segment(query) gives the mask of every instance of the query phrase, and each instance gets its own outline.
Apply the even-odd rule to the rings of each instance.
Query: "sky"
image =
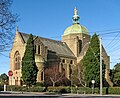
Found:
[[[72,25],[72,21],[73,11],[75,7],[77,8],[79,16],[80,16],[80,24],[84,26],[88,29],[89,33],[92,36],[96,31],[96,33],[101,35],[102,39],[102,43],[110,57],[110,66],[111,70],[113,68],[115,64],[120,62],[120,33],[120,5],[120,0],[13,0],[13,3],[11,7],[12,12],[18,14],[20,19],[17,23],[16,26],[18,26],[20,32],[28,33],[28,34],[32,33],[33,35],[37,35],[43,37],[57,40],[61,40],[61,36],[64,34],[64,30],[68,27]],[[5,73],[7,74],[9,70],[10,66],[9,57],[9,51],[1,53],[5,55],[0,55],[0,74]]]

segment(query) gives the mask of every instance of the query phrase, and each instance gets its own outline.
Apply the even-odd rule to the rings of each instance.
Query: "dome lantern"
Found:
[[[70,25],[69,27],[65,29],[63,36],[65,35],[76,34],[80,34],[80,33],[89,35],[87,28],[81,25],[80,25],[79,21],[80,17],[79,18],[78,12],[75,6],[74,10],[74,14],[72,18],[73,23],[71,27]]]
[[[76,8],[75,6],[74,10],[74,14],[72,18],[73,22],[73,24],[79,24],[79,18],[80,20],[77,9]]]

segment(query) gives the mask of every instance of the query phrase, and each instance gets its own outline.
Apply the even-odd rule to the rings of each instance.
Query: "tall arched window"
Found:
[[[78,57],[81,52],[82,48],[82,40],[78,40],[77,46],[78,50],[77,52],[78,54]]]
[[[20,68],[20,62],[21,58],[20,60],[20,55],[18,51],[16,51],[14,57],[14,70],[19,70]]]
[[[40,45],[38,45],[38,54],[40,54]]]
[[[43,81],[43,74],[44,74],[42,70],[41,75],[41,81]]]
[[[35,50],[35,54],[36,52],[36,45],[34,46]]]

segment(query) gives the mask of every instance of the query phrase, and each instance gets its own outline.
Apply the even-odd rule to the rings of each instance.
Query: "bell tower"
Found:
[[[72,23],[73,21],[72,26],[70,26],[65,30],[63,35],[62,38],[62,42],[65,42],[77,58],[78,63],[84,55],[85,46],[86,48],[87,46],[88,41],[89,43],[90,37],[90,36],[87,29],[85,28],[87,27],[85,27],[81,25],[80,25],[79,21],[80,17],[79,18],[78,12],[76,8],[74,8],[74,14],[72,18]]]

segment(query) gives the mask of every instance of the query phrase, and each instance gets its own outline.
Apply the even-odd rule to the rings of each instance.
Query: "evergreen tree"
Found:
[[[100,80],[100,44],[98,36],[95,34],[94,34],[91,39],[90,42],[89,47],[87,51],[85,56],[84,57],[82,61],[83,65],[83,73],[84,81],[86,82],[86,86],[90,86],[89,87],[91,86],[91,81],[94,80],[95,80],[95,86],[98,86],[99,88]],[[105,75],[105,67],[104,63],[102,64],[103,68],[102,66],[103,70],[103,82],[105,78],[104,79]]]
[[[110,69],[109,75],[110,77],[111,82],[113,83],[114,73],[115,70],[114,69]]]
[[[1,84],[8,83],[9,79],[9,77],[4,73],[0,75],[0,80]]]
[[[115,65],[113,72],[113,82],[114,86],[120,86],[120,63],[119,63]]]
[[[26,85],[30,87],[31,86],[36,84],[36,81],[38,69],[35,62],[35,56],[34,45],[33,36],[31,33],[27,42],[26,48],[23,59],[22,60],[22,77],[23,81]]]

